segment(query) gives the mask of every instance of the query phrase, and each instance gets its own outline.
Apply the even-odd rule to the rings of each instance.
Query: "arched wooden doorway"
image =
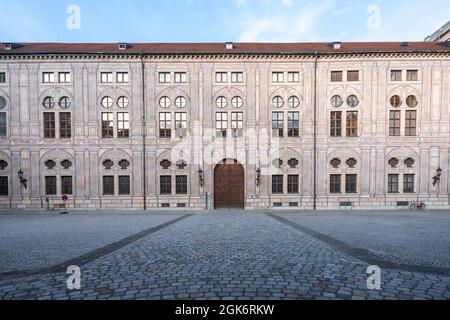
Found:
[[[214,173],[214,205],[215,209],[226,208],[231,208],[244,209],[245,183],[245,174],[244,167],[235,160],[224,160],[216,166]]]

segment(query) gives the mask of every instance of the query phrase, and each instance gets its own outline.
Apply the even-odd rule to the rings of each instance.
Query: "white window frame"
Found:
[[[159,72],[159,83],[170,83],[171,81],[171,73],[169,72]]]
[[[58,79],[59,83],[71,83],[71,73],[69,72],[59,72],[58,75]]]
[[[116,75],[116,79],[117,83],[129,83],[129,73],[127,72],[117,72]]]
[[[228,81],[228,73],[226,72],[217,72],[216,71],[215,76],[216,83],[227,83]]]
[[[42,82],[45,83],[55,83],[55,73],[53,72],[43,72],[42,75]]]
[[[272,82],[275,83],[280,83],[284,82],[284,72],[275,71],[273,72],[272,73]]]
[[[177,83],[186,83],[187,81],[187,73],[185,72],[175,72],[174,75],[174,82]]]
[[[231,82],[234,83],[243,83],[244,79],[243,78],[243,72],[231,72]]]
[[[291,71],[293,72],[288,72],[288,82],[292,83],[296,83],[300,82],[300,73],[298,72]]]
[[[111,72],[101,72],[100,74],[101,80],[100,78],[101,82],[102,83],[113,83],[113,73]]]

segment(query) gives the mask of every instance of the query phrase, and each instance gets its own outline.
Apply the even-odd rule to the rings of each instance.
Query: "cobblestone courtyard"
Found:
[[[385,212],[381,213],[362,212],[352,213],[307,213],[219,211],[189,214],[184,213],[120,214],[112,215],[76,213],[68,216],[44,215],[0,215],[0,250],[1,254],[0,299],[450,299],[450,214],[446,212],[400,213]],[[66,269],[68,265],[79,265],[81,269],[81,291],[66,290]],[[374,264],[381,268],[381,290],[367,290],[367,267]]]

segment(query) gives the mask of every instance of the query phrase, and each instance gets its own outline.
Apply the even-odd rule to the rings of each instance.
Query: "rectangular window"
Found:
[[[347,174],[346,177],[346,193],[357,193],[357,175],[355,174]]]
[[[55,74],[52,72],[44,72],[42,73],[43,79],[43,83],[54,83],[55,81]]]
[[[73,187],[72,180],[72,176],[61,176],[61,193],[65,195],[72,195],[73,193]]]
[[[117,126],[118,130],[117,134],[118,138],[129,138],[130,131],[129,118],[129,113],[125,112],[120,112],[118,113],[117,114]]]
[[[228,114],[225,112],[217,112],[216,115],[216,136],[219,137],[225,137],[227,136],[228,120]]]
[[[272,178],[272,193],[275,194],[282,194],[283,192],[283,175],[273,175]]]
[[[391,74],[390,80],[393,81],[401,81],[402,79],[402,71],[400,70],[393,70],[392,69]]]
[[[224,83],[228,82],[228,73],[226,72],[216,72],[215,76],[216,78],[216,82],[219,83]]]
[[[241,112],[232,112],[231,115],[231,125],[233,137],[242,137],[243,135],[243,113]]]
[[[299,112],[288,112],[288,137],[298,137],[299,135]]]
[[[8,181],[8,177],[4,176],[2,177],[0,177],[0,196],[8,196],[9,194],[9,188]]]
[[[46,176],[45,179],[45,194],[48,195],[56,195],[57,193],[57,177],[55,176]]]
[[[392,136],[400,136],[400,123],[401,111],[399,110],[392,110],[394,111],[390,111],[389,122],[389,135]]]
[[[413,174],[404,174],[403,179],[403,192],[406,193],[414,193],[414,185],[415,175]]]
[[[186,83],[187,81],[187,73],[185,72],[175,72],[174,77],[175,82],[178,83]]]
[[[272,82],[276,83],[283,82],[284,82],[284,72],[272,72]]]
[[[339,174],[332,174],[334,175],[330,175],[330,193],[341,193],[341,175]]]
[[[343,80],[343,72],[341,71],[332,71],[331,74],[331,82],[342,82]]]
[[[187,186],[187,176],[185,175],[181,175],[183,176],[176,176],[176,194],[186,194],[188,193]]]
[[[288,82],[299,82],[300,80],[300,76],[299,72],[288,72]]]
[[[407,81],[416,81],[420,80],[418,78],[418,70],[407,70]]]
[[[6,83],[6,73],[4,72],[0,72],[0,83]]]
[[[71,73],[69,72],[59,72],[58,77],[59,75],[59,83],[70,83],[71,81]]]
[[[101,83],[112,83],[113,81],[113,73],[111,72],[101,72]]]
[[[166,112],[162,112],[161,114],[160,112],[160,119],[159,123],[160,129],[160,138],[171,138],[171,113]]]
[[[170,81],[170,72],[159,72],[159,83],[170,83],[171,79]]]
[[[103,176],[103,195],[114,195],[114,176]]]
[[[129,76],[128,72],[117,72],[116,76],[117,80],[117,83],[128,83],[129,81]]]
[[[105,138],[114,138],[114,124],[113,113],[111,112],[103,112],[102,115],[102,137]]]
[[[398,193],[399,191],[399,175],[397,174],[389,174],[388,177],[388,193]]]
[[[7,116],[6,112],[0,112],[0,137],[4,137],[3,138],[7,136],[7,121],[6,116]]]
[[[236,83],[242,83],[243,81],[243,73],[241,72],[232,72],[231,75],[231,82]]]
[[[60,138],[63,139],[71,138],[71,113],[69,112],[61,112],[60,114],[59,112],[60,126]]]
[[[359,71],[348,71],[347,74],[347,81],[359,81]]]
[[[44,129],[44,138],[54,139],[55,137],[55,126],[56,128],[55,121],[55,113],[51,112],[45,112],[43,113]]]
[[[119,181],[119,195],[130,195],[130,176],[120,176],[118,177]]]
[[[417,116],[417,112],[414,110],[407,110],[405,114],[405,136],[416,136],[416,130]]]
[[[331,114],[330,123],[331,133],[331,137],[341,137],[342,135],[342,112],[340,111],[332,111]]]
[[[283,137],[284,135],[284,113],[282,112],[273,112],[272,115],[272,135],[275,137]]]
[[[172,181],[171,176],[160,176],[160,194],[165,195],[169,195],[172,193],[171,188],[171,183]]]
[[[347,137],[357,137],[358,135],[358,112],[356,111],[349,111],[346,113],[347,123],[346,133]]]
[[[288,175],[288,193],[293,194],[297,194],[299,191],[299,175]]]

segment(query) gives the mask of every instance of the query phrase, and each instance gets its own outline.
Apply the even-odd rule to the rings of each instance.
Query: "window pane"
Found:
[[[65,195],[72,195],[73,193],[72,176],[61,176],[61,193]]]
[[[119,195],[130,195],[130,176],[119,176]]]
[[[4,72],[0,72],[0,83],[6,83],[6,73]]]
[[[357,193],[357,175],[355,174],[350,174],[346,175],[346,193]]]
[[[8,187],[8,177],[4,176],[2,177],[0,177],[0,196],[8,196],[9,192]]]
[[[187,176],[183,175],[184,176],[176,176],[176,194],[187,194],[188,190],[187,189]]]
[[[65,138],[71,138],[71,113],[69,112],[62,112],[59,114],[60,118],[60,138],[64,139]]]
[[[359,71],[348,71],[347,74],[347,81],[359,81]]]
[[[106,112],[108,113],[102,113],[102,137],[105,138],[114,138],[114,128],[113,113],[112,113]]]
[[[403,179],[403,192],[406,193],[414,193],[414,185],[415,175],[413,174],[404,174]]]
[[[277,194],[282,194],[283,192],[283,175],[273,175],[272,178],[272,193]]]
[[[288,193],[298,193],[299,191],[299,175],[288,175]]]
[[[407,81],[418,81],[418,70],[407,70]]]
[[[392,70],[391,73],[391,81],[401,81],[402,79],[402,71],[400,70]]]
[[[398,193],[399,191],[399,175],[397,174],[389,174],[388,177],[388,193]]]
[[[348,112],[347,113],[347,137],[357,137],[358,133],[358,112],[356,111],[350,111]]]
[[[331,125],[330,123],[331,131],[331,136],[334,137],[339,137],[342,135],[342,131],[341,127],[342,123],[342,112],[340,111],[335,111],[331,112]]]
[[[171,176],[160,176],[160,194],[169,194],[169,196],[172,192],[171,191]]]
[[[56,195],[57,193],[56,180],[56,176],[46,176],[45,179],[45,194],[48,195]]]
[[[334,82],[339,82],[343,81],[343,72],[341,71],[332,71],[331,74],[331,81]]]
[[[408,136],[416,136],[416,129],[417,115],[416,111],[406,111],[405,116],[405,135]]]
[[[389,128],[389,135],[392,136],[400,136],[400,116],[401,114],[399,110],[393,110],[395,111],[390,111]]]
[[[171,121],[171,113],[163,112],[165,113],[160,113],[160,119],[159,123],[160,127],[160,137],[163,138],[171,138],[171,130],[172,126]]]
[[[299,112],[288,112],[288,137],[298,137],[299,135]]]
[[[341,193],[341,175],[337,174],[330,176],[330,193]]]
[[[283,137],[284,133],[284,113],[282,112],[273,112],[272,115],[272,131],[274,136]]]
[[[103,176],[103,195],[114,195],[114,176]]]
[[[44,138],[55,138],[55,113],[51,112],[44,112],[43,116],[44,118]]]
[[[0,115],[0,137],[6,137],[7,135],[7,127],[6,112],[1,112]]]

